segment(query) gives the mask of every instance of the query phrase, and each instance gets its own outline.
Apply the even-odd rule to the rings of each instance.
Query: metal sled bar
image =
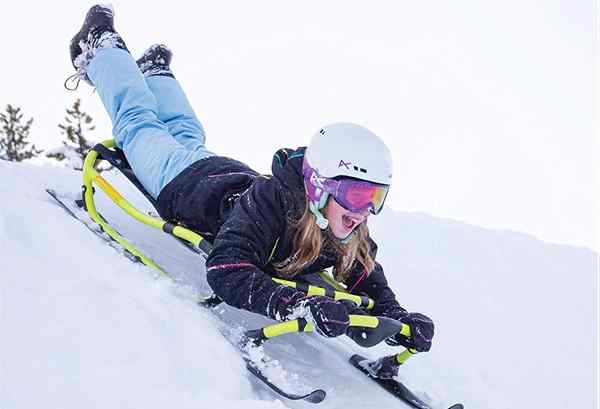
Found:
[[[202,236],[190,230],[180,226],[169,223],[157,217],[150,216],[139,211],[117,191],[94,169],[94,165],[98,157],[98,152],[92,149],[85,158],[83,173],[84,185],[87,187],[86,192],[91,189],[92,184],[96,184],[99,187],[120,207],[129,215],[140,222],[152,227],[159,229],[178,238],[190,243],[195,247],[209,253],[212,247]],[[102,141],[102,145],[108,148],[114,147],[114,140]],[[91,191],[84,199],[87,204],[92,195]]]
[[[86,186],[84,197],[85,204],[96,213],[93,201],[93,193],[92,184],[96,185],[106,193],[113,202],[129,215],[138,221],[149,226],[163,231],[185,241],[208,255],[212,250],[212,245],[197,233],[184,227],[170,223],[158,217],[153,217],[139,211],[128,201],[108,182],[95,170],[94,166],[99,157],[99,153],[92,149],[85,158],[83,170],[84,186]],[[305,292],[309,295],[325,295],[338,300],[348,300],[353,302],[359,307],[369,309],[374,308],[374,301],[367,297],[359,296],[339,291],[328,290],[320,287],[292,281],[273,278],[275,282]],[[102,142],[103,146],[110,149],[116,147],[113,139]],[[92,217],[98,224],[101,219]]]
[[[114,239],[120,245],[136,257],[145,264],[153,268],[164,276],[169,277],[165,270],[160,267],[152,260],[147,257],[134,246],[125,239],[102,218],[97,212],[93,198],[93,188],[92,183],[99,178],[103,180],[94,168],[94,165],[96,156],[94,151],[90,151],[86,157],[84,164],[83,174],[84,184],[83,198],[86,210],[94,222],[100,226],[104,232]],[[111,187],[111,194],[118,193]],[[105,185],[110,186],[106,181]]]
[[[316,295],[327,296],[336,300],[346,300],[354,302],[359,307],[368,309],[372,309],[375,304],[373,300],[367,297],[351,294],[340,291],[331,290],[320,287],[292,281],[276,278],[271,279],[277,283],[294,288],[306,293],[308,295]]]
[[[139,222],[163,231],[187,242],[203,250],[212,249],[212,245],[198,234],[184,227],[171,224],[158,217],[149,216],[139,211],[129,202],[108,182],[95,170],[94,166],[99,156],[98,152],[92,149],[85,158],[83,170],[83,180],[84,184],[83,195],[86,210],[92,219],[108,234],[127,250],[136,256],[145,264],[155,269],[163,276],[173,279],[169,274],[125,239],[100,216],[96,209],[93,196],[95,185],[108,195],[111,200],[124,211]],[[275,282],[301,290],[305,290],[309,295],[323,295],[332,296],[336,299],[344,299],[352,301],[359,306],[370,308],[375,304],[371,299],[350,294],[339,291],[332,291],[319,287],[273,278]],[[301,319],[266,326],[256,331],[261,331],[261,338],[268,339],[290,333],[314,331],[313,325]],[[350,315],[350,326],[377,329],[380,325],[380,318],[372,316],[358,315]],[[410,336],[410,327],[399,323],[401,333]],[[107,140],[101,144],[108,148],[114,147],[114,140]],[[208,246],[202,249],[203,242]]]
[[[362,315],[349,315],[349,327],[355,327],[366,328],[371,330],[366,336],[377,338],[377,343],[388,337],[393,335],[398,332],[410,338],[411,331],[409,326],[398,321],[387,318]],[[296,320],[283,322],[266,326],[260,329],[247,331],[244,335],[257,344],[261,344],[270,339],[280,336],[292,333],[308,333],[314,331],[314,326],[304,319],[298,319]],[[397,362],[402,363],[412,356],[414,352],[406,350],[396,355]]]

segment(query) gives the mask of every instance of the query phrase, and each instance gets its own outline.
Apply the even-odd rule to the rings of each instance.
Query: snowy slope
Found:
[[[305,403],[281,402],[248,376],[238,356],[216,329],[225,321],[248,327],[258,327],[268,320],[225,307],[218,319],[195,306],[193,294],[208,291],[203,277],[203,261],[157,231],[132,223],[98,194],[99,208],[110,221],[181,281],[176,285],[118,255],[116,251],[69,217],[43,192],[46,186],[75,197],[80,189],[80,172],[0,162],[0,272],[2,280],[0,299],[0,408],[190,408],[255,408],[312,407]],[[373,235],[380,245],[379,256],[403,306],[432,315],[436,323],[436,341],[432,352],[412,359],[403,367],[401,379],[439,407],[462,400],[468,408],[566,407],[591,408],[596,407],[596,255],[587,249],[549,244],[519,233],[489,230],[419,214],[394,213],[389,209],[372,222]],[[387,345],[364,351],[346,339],[324,340],[313,334],[276,339],[267,349],[292,373],[296,372],[306,385],[325,389],[329,396],[318,408],[364,407],[369,408],[405,407],[359,376],[345,361],[353,351],[374,357],[392,351]],[[141,208],[150,209],[143,199],[117,174],[110,175],[115,184]]]

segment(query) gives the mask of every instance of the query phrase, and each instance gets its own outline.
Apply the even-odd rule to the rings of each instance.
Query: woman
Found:
[[[274,276],[328,286],[317,272],[333,266],[335,279],[344,284],[350,293],[369,295],[376,303],[371,313],[400,320],[411,327],[412,336],[408,338],[398,334],[385,341],[392,345],[401,345],[421,351],[430,350],[434,327],[430,319],[420,313],[409,313],[400,306],[388,285],[381,265],[374,260],[377,247],[369,236],[367,225],[368,216],[381,212],[391,181],[392,166],[390,151],[377,136],[358,125],[343,123],[323,127],[313,138],[308,148],[282,149],[275,154],[272,167],[273,176],[260,175],[241,162],[214,154],[206,149],[204,131],[170,69],[171,52],[164,46],[152,46],[136,64],[113,25],[113,12],[111,6],[93,6],[88,13],[82,28],[71,41],[71,58],[78,77],[95,86],[112,120],[116,144],[124,151],[136,176],[158,203],[158,210],[163,218],[186,225],[213,240],[214,249],[206,263],[207,279],[215,293],[230,305],[265,315],[279,321],[302,317],[313,323],[318,333],[330,338],[347,333],[350,313],[345,304],[323,296],[307,296],[295,289],[277,284],[270,278]]]

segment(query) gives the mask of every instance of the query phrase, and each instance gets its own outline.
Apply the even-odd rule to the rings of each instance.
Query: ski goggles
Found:
[[[331,194],[334,198],[336,202],[347,210],[356,213],[362,213],[365,209],[376,216],[381,211],[389,190],[389,185],[385,185],[348,178],[341,178],[339,179],[325,179],[322,183],[323,190]]]

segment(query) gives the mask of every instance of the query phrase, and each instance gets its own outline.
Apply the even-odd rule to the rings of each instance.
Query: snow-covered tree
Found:
[[[93,147],[94,143],[89,141],[86,136],[90,132],[96,128],[92,123],[93,120],[91,116],[81,110],[81,100],[77,99],[74,103],[72,109],[66,109],[67,114],[65,117],[65,122],[58,125],[62,134],[66,137],[66,141],[62,142],[62,146],[46,151],[46,156],[62,161],[67,160],[70,167],[76,170],[83,170],[83,162],[88,151]]]
[[[42,151],[36,149],[33,143],[30,147],[28,140],[30,129],[33,122],[32,118],[23,123],[23,114],[20,107],[14,107],[8,104],[4,112],[0,112],[0,159],[17,162],[37,156]]]

